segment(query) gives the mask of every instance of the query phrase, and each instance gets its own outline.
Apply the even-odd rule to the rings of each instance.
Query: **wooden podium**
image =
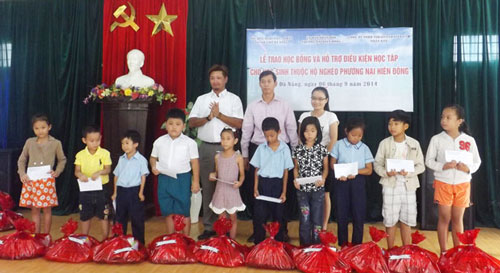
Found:
[[[124,154],[121,148],[121,139],[127,130],[135,130],[139,132],[141,136],[141,141],[138,147],[138,151],[149,161],[152,148],[154,134],[154,124],[155,118],[152,113],[157,109],[152,105],[153,99],[141,100],[123,100],[110,98],[98,101],[102,104],[102,124],[103,140],[101,146],[109,150],[111,155],[112,163],[112,171],[114,170],[118,162],[119,157]],[[155,209],[153,201],[153,195],[154,193],[152,179],[152,174],[148,175],[144,191],[145,197],[146,217],[155,215]],[[112,181],[114,177],[111,171],[109,185],[113,185]]]

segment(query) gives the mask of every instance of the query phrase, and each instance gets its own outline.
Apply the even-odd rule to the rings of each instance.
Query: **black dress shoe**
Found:
[[[247,242],[251,242],[249,243],[254,242],[254,234],[253,233],[248,237]]]
[[[215,231],[211,231],[205,230],[202,234],[197,237],[198,240],[203,240],[207,239],[216,235],[216,232]]]

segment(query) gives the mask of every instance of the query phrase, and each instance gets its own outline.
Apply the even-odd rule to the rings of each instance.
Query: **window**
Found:
[[[12,43],[0,43],[0,68],[3,67],[10,67],[11,65]]]
[[[483,52],[484,48],[483,43],[485,39],[487,44],[486,48],[489,60],[499,60],[499,40],[498,35],[464,35],[460,36],[460,40],[459,42],[456,35],[454,38],[454,43],[453,56],[454,62],[457,62],[460,53],[460,60],[463,62],[483,62]],[[459,45],[460,47],[460,51],[458,51]]]

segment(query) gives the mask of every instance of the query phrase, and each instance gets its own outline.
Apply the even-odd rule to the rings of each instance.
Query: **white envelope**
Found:
[[[389,172],[393,170],[397,172],[403,170],[406,172],[414,172],[415,170],[414,165],[414,161],[412,160],[389,159],[388,159],[386,161],[386,170]]]
[[[278,203],[282,203],[282,200],[278,198],[271,197],[262,195],[260,195],[256,197],[256,199],[270,202]]]
[[[161,164],[157,163],[156,166],[157,170],[161,173],[165,175],[169,176],[175,179],[177,179],[177,173],[174,171],[170,169],[166,168],[164,168]]]
[[[79,187],[81,192],[89,191],[93,191],[102,190],[102,180],[100,176],[95,180],[90,179],[92,178],[88,178],[88,182],[83,182],[79,180],[78,181]]]
[[[314,177],[310,177],[298,178],[296,179],[299,184],[302,185],[315,183],[319,180],[322,180],[322,176],[312,176]]]
[[[223,183],[228,184],[234,185],[236,183],[233,182],[224,180],[217,178],[216,180],[219,182]]]
[[[469,152],[465,151],[446,150],[445,153],[445,158],[446,162],[450,162],[454,160],[458,163],[459,162],[461,162],[467,165],[471,166],[473,163],[473,154]]]
[[[354,162],[350,163],[346,163],[334,164],[335,178],[337,178],[337,179],[344,176],[344,177],[348,177],[350,175],[357,175],[358,173],[358,164],[357,162]]]
[[[45,166],[32,167],[28,167],[27,170],[27,174],[31,181],[35,181],[40,179],[44,179],[51,178],[51,177],[50,173],[51,169],[50,165],[43,165]]]

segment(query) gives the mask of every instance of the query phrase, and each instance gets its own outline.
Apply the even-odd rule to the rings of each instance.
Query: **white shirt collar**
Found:
[[[184,135],[182,132],[178,137],[174,139],[167,133],[165,136],[169,141],[174,141],[182,139]]]
[[[212,97],[221,97],[226,96],[224,95],[228,93],[227,89],[222,90],[219,94],[219,95],[216,94],[213,90],[213,88],[210,93]]]

